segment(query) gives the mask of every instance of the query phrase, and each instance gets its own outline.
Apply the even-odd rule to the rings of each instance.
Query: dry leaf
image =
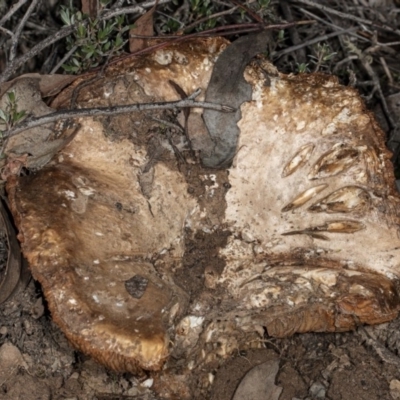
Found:
[[[37,80],[42,97],[48,97],[53,96],[57,94],[63,89],[75,80],[76,80],[78,76],[55,74],[43,75],[36,73],[29,73],[20,76],[10,81],[0,84],[0,97],[2,97],[6,91],[14,85],[19,80],[28,78]]]
[[[4,152],[12,161],[8,161],[7,168],[2,173],[3,177],[9,174],[18,174],[22,166],[32,169],[38,169],[45,165],[53,156],[71,140],[74,134],[75,130],[74,126],[66,130],[61,137],[56,136],[56,131],[62,126],[66,126],[67,124],[51,123],[29,129],[15,136],[10,137],[5,144]],[[39,88],[40,80],[35,78],[17,79],[9,89],[14,90],[19,111],[25,111],[26,115],[31,115],[36,117],[45,115],[55,111],[43,102]],[[0,108],[5,109],[7,102],[7,96],[0,97]],[[20,158],[27,156],[26,158]]]
[[[149,10],[136,21],[133,28],[129,32],[130,39],[129,40],[129,46],[130,54],[148,47],[148,39],[144,39],[131,37],[135,35],[144,36],[148,36],[150,37],[154,35],[153,24],[153,15],[155,11],[156,7],[159,1],[157,0],[153,7]]]

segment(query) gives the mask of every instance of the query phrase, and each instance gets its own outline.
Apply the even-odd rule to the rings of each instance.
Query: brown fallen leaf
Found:
[[[133,28],[129,32],[129,46],[130,54],[148,47],[148,39],[144,39],[133,37],[135,35],[144,36],[148,36],[150,37],[154,35],[153,24],[153,15],[158,4],[158,0],[157,0],[152,8],[150,9],[138,19],[135,23]]]
[[[68,123],[51,123],[29,129],[15,136],[9,138],[4,145],[3,151],[8,158],[7,164],[2,171],[2,176],[5,178],[11,175],[17,175],[23,166],[35,170],[39,169],[43,166],[61,149],[71,141],[76,130],[74,125]],[[53,109],[49,107],[43,102],[41,93],[39,79],[33,78],[17,79],[8,90],[13,90],[15,94],[18,110],[25,111],[26,115],[38,117],[51,113]],[[3,95],[0,99],[0,108],[5,108],[7,103],[7,96]],[[57,133],[62,128],[63,133],[60,137]]]
[[[56,74],[48,75],[43,75],[36,73],[28,73],[20,76],[10,81],[0,84],[0,99],[4,94],[5,92],[20,80],[30,78],[38,81],[39,89],[42,97],[48,97],[53,96],[57,94],[63,89],[79,77],[76,76]]]

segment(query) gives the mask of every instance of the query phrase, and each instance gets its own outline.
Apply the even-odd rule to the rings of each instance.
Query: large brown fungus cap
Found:
[[[171,120],[171,112],[135,113],[107,118],[84,118],[75,139],[48,165],[33,175],[8,180],[8,190],[23,249],[35,277],[42,285],[54,319],[75,346],[116,371],[159,370],[165,361],[171,367],[179,358],[187,368],[207,371],[207,365],[215,365],[240,348],[260,346],[265,327],[270,335],[281,337],[306,331],[331,332],[351,330],[359,324],[377,324],[396,318],[399,309],[398,280],[400,275],[399,196],[395,191],[393,170],[382,132],[354,89],[339,85],[336,78],[319,74],[288,76],[280,74],[269,64],[261,59],[247,67],[244,75],[252,87],[252,101],[243,103],[237,152],[230,169],[202,169],[170,126],[158,120]],[[223,39],[213,38],[172,45],[132,61],[124,61],[112,67],[106,76],[79,90],[77,104],[82,107],[180,99],[169,79],[189,94],[198,87],[205,89],[219,52],[228,44]],[[202,122],[200,109],[193,109],[188,120],[189,134],[194,151],[207,147],[207,132]],[[62,93],[51,106],[57,108],[67,106],[83,78]]]

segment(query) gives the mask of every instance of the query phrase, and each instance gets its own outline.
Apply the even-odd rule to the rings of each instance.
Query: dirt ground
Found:
[[[362,327],[355,332],[332,334],[303,334],[284,339],[265,338],[265,349],[253,350],[236,354],[217,372],[209,399],[218,400],[230,399],[245,373],[255,366],[273,358],[279,358],[279,371],[275,383],[284,389],[278,400],[311,399],[349,400],[391,400],[400,398],[400,358],[398,358],[400,318],[390,323],[374,327]],[[19,399],[40,400],[60,399],[69,400],[105,400],[134,399],[153,400],[158,398],[151,391],[151,376],[136,377],[128,374],[118,374],[109,371],[73,349],[60,331],[51,320],[39,287],[31,280],[26,290],[1,306],[0,311],[0,399],[15,400]]]

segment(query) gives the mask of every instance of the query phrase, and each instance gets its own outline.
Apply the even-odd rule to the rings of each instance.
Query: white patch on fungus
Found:
[[[76,198],[76,196],[75,192],[74,192],[70,190],[65,190],[64,193],[67,198],[74,199]]]
[[[167,65],[171,64],[173,57],[173,52],[170,50],[159,50],[154,53],[153,57],[156,62],[161,65]]]

